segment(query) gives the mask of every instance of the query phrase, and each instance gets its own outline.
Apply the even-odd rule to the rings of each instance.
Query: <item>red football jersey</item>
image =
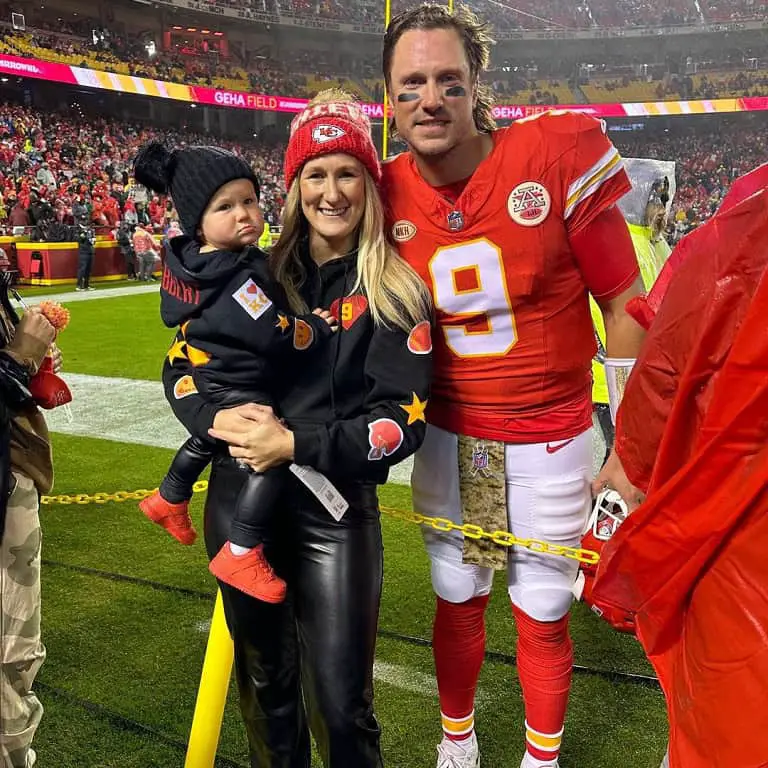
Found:
[[[429,421],[449,431],[508,442],[528,443],[571,438],[591,426],[591,360],[597,350],[588,302],[588,291],[605,296],[605,286],[588,286],[568,240],[614,203],[631,188],[618,152],[606,136],[604,123],[577,113],[549,112],[493,132],[494,148],[477,169],[454,204],[423,180],[410,153],[399,155],[384,164],[384,189],[388,204],[389,228],[399,251],[428,284],[433,295],[440,332],[435,334],[433,387],[428,413]],[[625,290],[636,272],[637,264],[627,264],[618,269],[626,272]],[[593,258],[608,266],[612,254],[599,252]]]

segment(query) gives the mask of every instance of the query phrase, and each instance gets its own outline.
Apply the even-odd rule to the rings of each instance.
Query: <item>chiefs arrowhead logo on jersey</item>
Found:
[[[392,228],[392,235],[395,241],[401,243],[407,242],[413,238],[417,233],[417,226],[410,221],[402,219],[395,222]]]
[[[402,429],[394,420],[383,418],[370,423],[368,427],[370,450],[367,458],[372,461],[377,460],[381,460],[383,457],[392,455],[402,444],[404,437]]]
[[[343,129],[334,125],[322,124],[315,127],[312,132],[312,140],[319,143],[325,143],[342,137],[346,135]]]
[[[179,400],[191,395],[196,394],[198,391],[194,383],[192,376],[186,374],[175,382],[173,389],[175,399]]]
[[[293,345],[296,350],[301,351],[308,349],[311,345],[314,339],[314,331],[311,325],[303,320],[297,318],[295,322],[294,328]]]
[[[509,214],[513,221],[520,225],[529,227],[536,226],[544,222],[549,214],[551,207],[551,198],[547,189],[538,182],[528,181],[520,184],[510,193],[507,204]]]
[[[423,355],[428,354],[432,351],[431,326],[429,321],[422,321],[413,328],[410,333],[407,340],[407,347],[410,352],[417,355]]]

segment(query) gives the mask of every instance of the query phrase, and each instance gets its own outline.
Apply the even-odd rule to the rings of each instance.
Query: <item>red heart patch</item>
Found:
[[[342,326],[343,330],[349,330],[354,324],[368,309],[368,303],[366,297],[361,295],[348,296],[340,300],[338,299],[331,304],[330,310],[331,314],[335,316]]]
[[[257,285],[255,283],[251,283],[247,288],[246,290],[248,294],[254,294],[258,293],[259,289]]]

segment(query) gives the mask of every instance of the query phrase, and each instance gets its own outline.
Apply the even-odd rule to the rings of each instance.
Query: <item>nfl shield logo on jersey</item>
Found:
[[[463,229],[464,225],[464,221],[462,213],[459,211],[452,211],[447,218],[449,229],[454,232],[457,232]]]
[[[488,477],[492,474],[489,467],[489,459],[488,448],[482,443],[478,442],[473,450],[472,459],[472,463],[473,467],[472,474],[473,477],[480,473],[484,477]]]

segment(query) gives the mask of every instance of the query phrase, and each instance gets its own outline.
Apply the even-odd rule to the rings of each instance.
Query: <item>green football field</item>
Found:
[[[38,690],[46,710],[36,741],[40,768],[178,768],[183,765],[215,590],[201,543],[185,549],[146,520],[132,501],[99,505],[47,505],[43,507],[43,628],[48,657],[38,677]],[[376,706],[383,729],[384,762],[394,768],[433,768],[440,734],[438,705],[429,643],[433,605],[428,566],[417,527],[385,516],[385,579],[376,667]],[[561,761],[562,768],[658,768],[666,743],[664,697],[648,677],[652,672],[635,640],[613,632],[579,605],[572,616],[577,665]],[[70,302],[71,324],[59,337],[67,372],[98,377],[89,402],[76,404],[75,419],[111,401],[111,378],[156,380],[171,334],[159,321],[156,293]],[[523,709],[514,661],[515,633],[501,577],[488,614],[488,657],[480,682],[476,714],[484,768],[518,768],[523,748]],[[155,487],[163,476],[173,450],[143,445],[141,421],[127,443],[102,439],[107,427],[90,435],[54,433],[56,494],[92,493]],[[245,738],[232,688],[222,729],[217,766],[248,766]],[[129,425],[145,410],[139,381],[131,408],[117,402],[109,418]],[[380,490],[382,505],[403,509],[411,507],[408,487],[390,484]],[[202,497],[197,493],[192,514],[200,524]]]

